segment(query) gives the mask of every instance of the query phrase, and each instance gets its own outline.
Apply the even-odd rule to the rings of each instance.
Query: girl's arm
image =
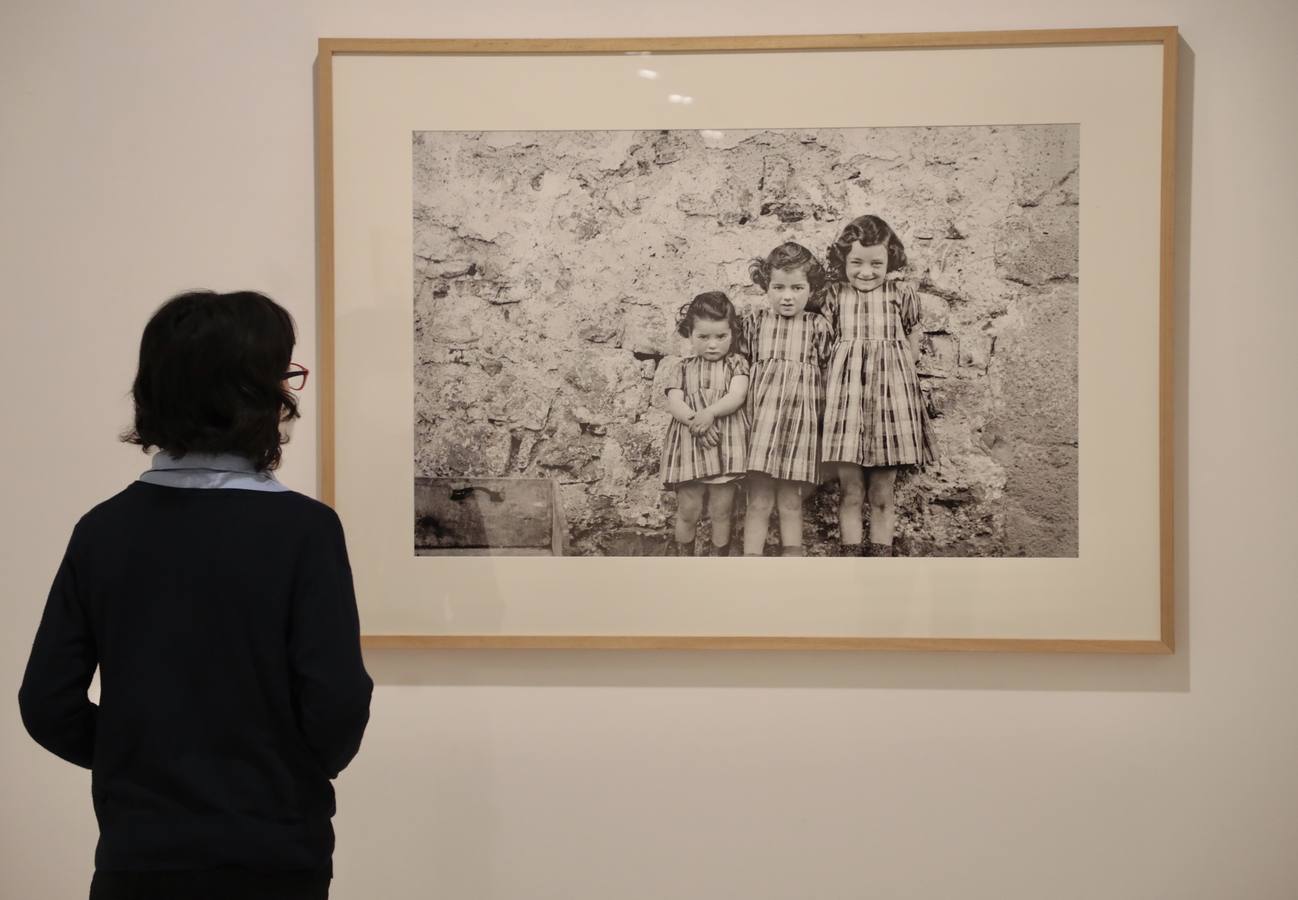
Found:
[[[710,413],[714,418],[724,417],[738,411],[744,404],[748,388],[749,378],[746,374],[742,375],[736,374],[731,380],[726,394],[717,401],[707,407],[705,411]]]
[[[749,380],[748,374],[736,374],[731,378],[727,392],[723,397],[697,413],[689,424],[692,431],[697,434],[702,434],[712,427],[715,420],[733,413],[740,409],[745,403]]]
[[[816,357],[815,362],[822,369],[828,365],[831,357],[834,343],[834,331],[832,325],[824,315],[817,314],[812,320],[814,332],[814,350]]]
[[[838,331],[839,286],[836,282],[825,286],[825,292],[819,312],[830,325],[832,333],[836,336]]]
[[[908,342],[911,352],[913,362],[917,368],[920,360],[921,350],[920,345],[921,337],[919,328],[912,328],[907,337]]]
[[[918,366],[920,358],[920,343],[922,336],[922,309],[919,297],[914,285],[908,282],[902,282],[900,286],[901,316],[903,326],[911,352],[913,363]]]
[[[671,414],[678,422],[689,425],[695,416],[695,412],[689,408],[685,401],[685,392],[679,388],[671,388],[666,391],[668,409]]]
[[[739,337],[738,352],[751,362],[756,328],[756,317],[750,305],[744,309],[740,314],[741,327]]]

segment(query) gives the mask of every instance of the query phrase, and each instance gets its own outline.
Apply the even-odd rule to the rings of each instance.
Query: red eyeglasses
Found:
[[[290,363],[290,370],[283,377],[287,387],[291,390],[296,392],[303,390],[306,384],[309,373],[309,371],[306,367],[296,363]]]

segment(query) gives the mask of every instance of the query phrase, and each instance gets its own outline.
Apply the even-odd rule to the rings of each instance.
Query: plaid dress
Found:
[[[938,456],[907,337],[920,321],[920,302],[913,286],[902,281],[887,281],[877,289],[862,293],[844,283],[831,284],[825,310],[835,328],[836,340],[828,367],[822,446],[822,461],[854,463],[865,467],[919,465],[935,462]]]
[[[747,469],[785,480],[813,483],[818,482],[820,417],[825,398],[821,371],[828,359],[834,336],[828,320],[818,313],[805,312],[786,318],[761,307],[744,316],[744,333],[752,371],[747,403],[751,424]]]
[[[747,471],[748,411],[741,406],[735,413],[714,420],[720,439],[716,447],[704,447],[687,427],[672,417],[666,433],[661,460],[661,476],[666,488],[697,480],[731,480]],[[732,353],[713,363],[696,356],[665,363],[670,367],[659,383],[664,392],[679,388],[684,392],[686,405],[696,412],[721,399],[728,392],[732,378],[749,376],[749,364],[742,356]]]

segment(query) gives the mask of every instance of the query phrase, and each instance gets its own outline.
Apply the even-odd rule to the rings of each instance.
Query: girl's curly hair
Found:
[[[702,319],[713,321],[727,321],[730,326],[733,340],[738,340],[740,325],[738,314],[733,304],[723,291],[709,291],[698,295],[678,309],[677,332],[680,336],[688,338],[692,333],[696,321]]]
[[[891,272],[906,267],[907,261],[904,246],[891,227],[882,219],[873,215],[862,215],[845,226],[827,252],[829,275],[835,281],[846,281],[845,261],[853,245],[858,244],[866,247],[885,244],[887,249],[887,271]]]
[[[749,272],[752,281],[764,291],[768,290],[772,271],[804,269],[809,287],[807,310],[817,312],[821,309],[827,277],[826,269],[810,250],[800,244],[790,241],[777,246],[764,258],[756,258],[750,261]]]

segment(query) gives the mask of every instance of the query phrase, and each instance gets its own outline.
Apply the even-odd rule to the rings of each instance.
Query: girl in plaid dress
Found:
[[[747,407],[752,423],[749,443],[744,555],[761,556],[765,544],[772,508],[778,509],[782,556],[802,556],[803,496],[806,486],[817,484],[819,463],[819,420],[824,399],[821,371],[827,360],[832,342],[831,326],[821,312],[826,271],[812,253],[800,244],[789,242],[776,247],[766,258],[753,260],[749,269],[752,280],[766,292],[767,303],[744,316],[745,338],[751,369]]]
[[[711,524],[713,556],[728,556],[735,487],[746,470],[749,422],[744,403],[748,387],[749,366],[744,357],[731,351],[740,330],[736,309],[723,292],[715,291],[698,295],[680,310],[677,332],[690,340],[692,354],[671,365],[662,378],[671,419],[664,442],[661,469],[664,485],[678,494],[674,534],[676,555],[693,556],[697,528],[706,501]]]
[[[837,335],[828,369],[822,459],[837,466],[840,485],[840,537],[845,553],[859,552],[868,556],[892,556],[895,525],[895,481],[898,467],[922,465],[936,461],[935,447],[915,367],[919,354],[920,302],[912,285],[888,278],[888,274],[906,266],[904,245],[884,220],[868,214],[849,222],[827,253],[831,280],[825,307]],[[870,505],[869,542],[863,545],[862,506],[867,498]]]

